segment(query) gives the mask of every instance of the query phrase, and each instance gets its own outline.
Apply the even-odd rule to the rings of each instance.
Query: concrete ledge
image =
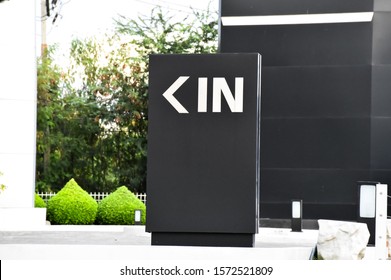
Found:
[[[291,228],[291,219],[276,219],[260,218],[260,227],[279,228]],[[319,229],[318,222],[318,220],[312,219],[303,219],[302,224],[303,222],[303,229],[308,229],[315,230]]]
[[[17,260],[21,259],[38,260],[105,260],[138,259],[137,260],[203,260],[257,260],[308,260],[311,254],[312,248],[308,247],[268,248],[242,248],[220,247],[199,247],[165,246],[144,246],[122,245],[118,246],[96,245],[57,245],[35,244],[5,244],[0,246],[0,259],[5,260]]]
[[[111,225],[53,225],[47,224],[47,225],[40,227],[21,229],[17,231],[21,231],[19,232],[27,231],[31,231],[54,232],[124,232],[126,227],[126,229],[131,228],[135,228],[139,226],[133,226]],[[4,230],[0,229],[2,231],[12,231],[12,229]]]
[[[46,226],[46,208],[0,208],[0,230],[14,230],[31,229]]]

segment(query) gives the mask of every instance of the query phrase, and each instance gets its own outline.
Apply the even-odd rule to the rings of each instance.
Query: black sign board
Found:
[[[152,245],[252,246],[255,234],[258,230],[259,201],[260,147],[260,76],[261,58],[259,54],[246,54],[176,55],[150,55],[149,96],[148,171],[147,180],[147,231],[152,233]]]

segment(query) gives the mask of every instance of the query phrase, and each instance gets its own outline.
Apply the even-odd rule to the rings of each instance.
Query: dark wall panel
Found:
[[[356,119],[351,119],[347,118],[339,119],[334,119],[312,118],[306,119],[298,118],[296,119],[263,119],[262,123],[261,148],[261,166],[264,168],[369,168],[369,146],[370,118]]]
[[[375,169],[387,169],[391,170],[391,118],[387,117],[388,118],[372,118],[371,123],[371,167]]]
[[[377,11],[391,11],[391,1],[387,0],[375,0],[374,6],[374,10]]]
[[[271,26],[220,26],[220,51],[225,52],[260,52],[263,57],[262,96],[261,177],[261,217],[290,218],[290,198],[304,198],[304,217],[356,220],[357,195],[356,181],[373,180],[391,185],[391,110],[391,0],[242,0],[221,0],[221,16],[243,16],[311,13],[356,12],[375,11],[373,22],[363,23],[283,25]]]
[[[378,181],[388,185],[388,193],[390,196],[391,192],[391,169],[375,169],[375,168],[371,170],[371,178],[370,180],[374,181]],[[390,205],[391,207],[391,204]]]
[[[373,11],[373,0],[322,0],[318,1],[310,0],[243,0],[239,1],[235,0],[233,1],[225,1],[221,11],[222,16],[261,15],[290,14],[324,13],[349,12],[358,12]],[[387,3],[378,3],[379,7],[387,6]],[[381,1],[385,2],[388,0],[383,0]]]
[[[274,169],[262,168],[262,184],[267,184],[268,188],[261,188],[262,197],[261,202],[276,201],[286,202],[296,198],[301,198],[306,203],[329,203],[331,202],[340,204],[345,203],[356,203],[355,197],[351,195],[356,191],[357,186],[356,181],[369,180],[370,176],[368,169],[347,169],[343,170],[339,169]]]
[[[388,191],[391,191],[391,151],[390,147],[391,139],[391,78],[391,56],[390,52],[391,38],[391,1],[375,0],[375,7],[374,25],[373,38],[373,59],[372,82],[372,103],[371,138],[371,179],[381,182],[389,186]],[[391,204],[388,211],[391,212]]]
[[[223,41],[221,45],[221,52],[260,52],[263,58],[263,66],[318,65],[344,65],[371,64],[372,48],[371,40],[372,36],[372,23],[345,23],[343,24],[328,24],[294,25],[260,26],[234,27],[223,27],[221,31],[221,38]]]
[[[285,117],[289,118],[294,117],[370,117],[370,112],[371,68],[368,64],[358,66],[349,66],[343,67],[337,66],[315,67],[263,67],[263,73],[262,92],[264,93],[262,97],[262,115],[264,118],[275,117]],[[387,78],[391,84],[391,79]]]
[[[372,93],[371,110],[372,116],[377,117],[391,117],[391,65],[374,65],[372,68]]]
[[[262,186],[267,186],[267,188],[261,187],[261,216],[267,218],[289,218],[291,215],[291,199],[302,199],[304,204],[303,209],[303,217],[306,219],[332,219],[355,220],[357,211],[357,181],[365,180],[370,180],[371,176],[369,170],[339,169],[261,169]]]
[[[391,64],[391,53],[390,49],[391,43],[391,13],[387,12],[376,12],[374,16],[373,46],[373,64],[377,64],[381,65],[386,64]]]

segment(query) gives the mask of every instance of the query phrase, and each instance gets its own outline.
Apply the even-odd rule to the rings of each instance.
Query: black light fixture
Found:
[[[295,199],[293,200],[292,201],[292,213],[291,224],[292,232],[302,232],[302,200]]]

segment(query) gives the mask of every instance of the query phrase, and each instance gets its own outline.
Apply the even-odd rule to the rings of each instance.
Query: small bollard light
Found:
[[[360,218],[375,218],[376,212],[376,185],[367,185],[363,184],[365,185],[360,185],[359,200],[359,214]]]
[[[302,200],[292,200],[292,213],[291,224],[292,232],[302,232]]]
[[[141,225],[141,222],[142,210],[137,209],[137,210],[134,211],[134,222],[135,220],[134,224],[137,225]]]

